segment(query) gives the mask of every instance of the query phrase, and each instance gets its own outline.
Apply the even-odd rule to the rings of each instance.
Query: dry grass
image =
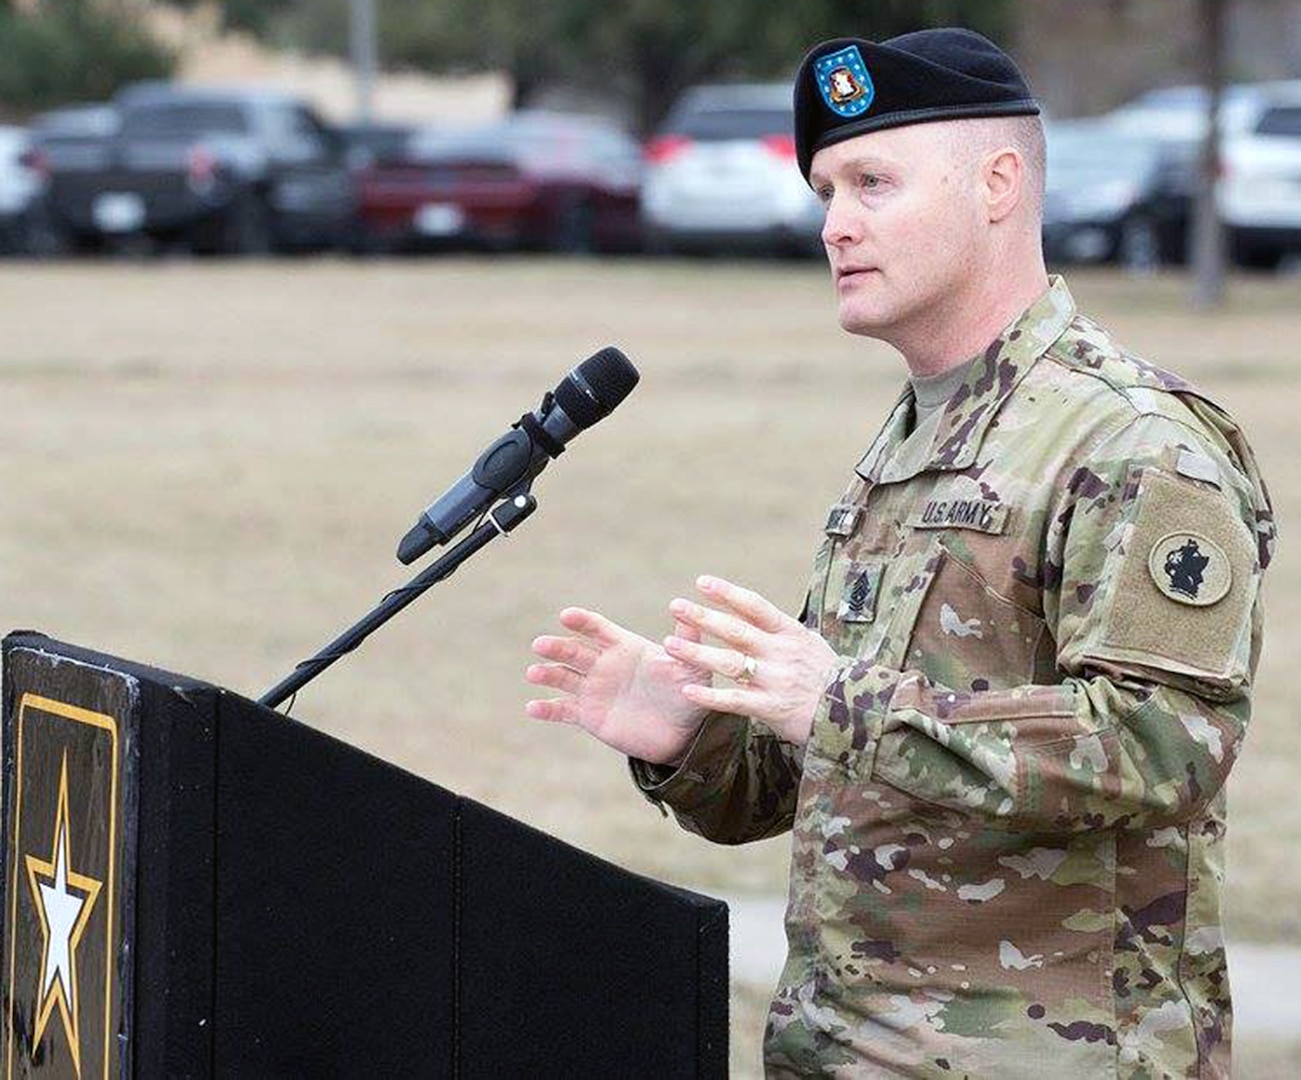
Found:
[[[1240,1080],[1280,1080],[1287,1077],[1294,1077],[1301,1073],[1301,1038],[1294,1037],[1239,1039],[1234,1055],[1234,1075]]]
[[[573,362],[608,341],[622,345],[643,370],[643,385],[613,419],[587,435],[539,482],[540,512],[512,540],[495,545],[299,697],[296,716],[636,870],[703,887],[783,892],[787,841],[725,851],[680,833],[631,792],[621,761],[574,730],[530,724],[522,714],[527,643],[565,602],[583,602],[654,634],[665,628],[664,603],[705,569],[750,583],[787,605],[798,605],[817,526],[901,382],[901,364],[890,350],[840,334],[822,272],[805,264],[441,260],[364,264],[327,260],[256,265],[104,264],[0,267],[0,498],[0,625],[27,627],[201,676],[256,695],[402,579],[391,552],[419,510]],[[1282,517],[1282,551],[1268,579],[1269,627],[1252,735],[1232,783],[1229,931],[1239,938],[1300,942],[1301,739],[1288,680],[1298,654],[1301,548],[1290,527],[1301,499],[1295,419],[1301,407],[1301,320],[1296,279],[1236,281],[1228,310],[1210,317],[1187,314],[1183,279],[1071,275],[1076,298],[1134,348],[1217,392],[1250,430]]]

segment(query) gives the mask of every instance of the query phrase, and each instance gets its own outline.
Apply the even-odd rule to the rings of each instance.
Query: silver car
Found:
[[[820,235],[824,211],[798,170],[793,133],[792,89],[788,83],[699,86],[687,92],[678,102],[656,136],[645,147],[646,168],[641,199],[643,227],[650,250],[669,251],[752,247],[794,253],[822,253]]]

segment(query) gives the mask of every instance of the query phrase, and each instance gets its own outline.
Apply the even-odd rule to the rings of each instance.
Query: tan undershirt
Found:
[[[971,368],[979,357],[975,357],[955,367],[934,376],[910,376],[909,381],[913,389],[915,397],[913,431],[921,428],[949,401],[966,379]]]
[[[936,376],[910,376],[909,380],[914,392],[914,411],[909,433],[891,455],[891,469],[901,475],[909,475],[920,469],[930,457],[933,442],[945,411],[944,407],[965,381],[975,360],[974,358]]]

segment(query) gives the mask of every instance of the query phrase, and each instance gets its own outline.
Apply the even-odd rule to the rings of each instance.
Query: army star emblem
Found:
[[[28,881],[41,925],[44,942],[38,997],[40,1005],[32,1041],[33,1051],[38,1046],[56,1006],[59,1010],[76,1072],[80,1076],[80,1050],[78,1017],[76,952],[103,883],[73,871],[68,800],[67,755],[65,750],[62,763],[52,851],[48,863],[32,855],[25,856]]]

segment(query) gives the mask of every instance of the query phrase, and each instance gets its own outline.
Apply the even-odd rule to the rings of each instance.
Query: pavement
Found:
[[[1301,949],[1289,946],[1228,942],[1228,953],[1234,1005],[1234,1034],[1246,1033],[1293,1036],[1301,1032]],[[732,980],[767,987],[775,987],[784,961],[786,945],[782,923],[785,897],[721,896],[708,888],[700,891],[726,901],[730,909],[730,959]]]

